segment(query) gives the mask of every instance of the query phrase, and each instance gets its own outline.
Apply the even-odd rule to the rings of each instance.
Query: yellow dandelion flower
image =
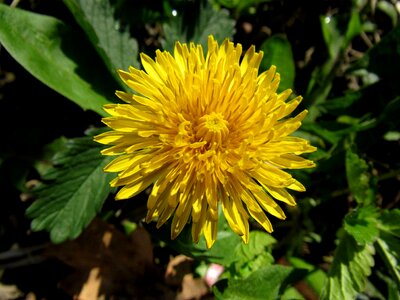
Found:
[[[301,102],[301,96],[288,101],[291,89],[277,94],[280,77],[274,66],[259,75],[258,70],[263,54],[250,47],[242,58],[242,44],[234,44],[227,39],[220,45],[209,35],[208,42],[208,53],[204,57],[202,45],[176,43],[173,55],[167,51],[156,51],[155,61],[145,54],[140,54],[144,71],[130,67],[128,72],[119,70],[119,75],[126,84],[137,93],[116,92],[117,96],[127,104],[106,104],[104,109],[111,116],[103,119],[104,123],[113,130],[96,136],[95,141],[111,146],[102,151],[103,155],[119,156],[105,167],[104,171],[119,173],[110,186],[117,187],[122,186],[116,196],[116,200],[131,198],[151,186],[151,190],[147,204],[148,211],[146,221],[157,220],[158,228],[172,217],[171,238],[176,238],[191,219],[193,241],[197,243],[203,232],[208,247],[212,246],[217,237],[218,209],[220,205],[230,227],[247,243],[249,238],[249,216],[271,233],[273,229],[265,212],[284,220],[285,214],[276,201],[281,201],[292,206],[297,204],[288,190],[305,191],[305,187],[283,169],[314,168],[314,163],[298,155],[316,150],[303,138],[290,136],[300,125],[307,112],[303,111],[294,117],[287,117]]]

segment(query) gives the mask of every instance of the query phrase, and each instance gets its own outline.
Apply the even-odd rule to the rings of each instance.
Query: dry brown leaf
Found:
[[[199,278],[195,278],[194,279],[193,274],[186,274],[183,279],[182,283],[181,290],[178,294],[176,300],[199,300],[209,293],[209,290],[206,284],[203,279]]]
[[[0,284],[0,300],[10,300],[19,298],[22,294],[17,287],[18,286],[12,285],[5,285],[1,283]]]
[[[95,300],[99,299],[99,291],[101,283],[101,279],[99,275],[100,271],[101,270],[97,267],[98,268],[94,268],[90,271],[89,276],[86,282],[83,286],[76,300]]]
[[[175,293],[164,284],[163,272],[153,263],[153,248],[149,234],[144,228],[139,227],[129,236],[122,233],[109,224],[99,219],[95,219],[87,229],[76,240],[53,246],[47,251],[47,255],[60,260],[71,267],[74,271],[60,283],[60,287],[64,289],[69,295],[79,295],[79,300],[98,299],[99,295],[116,299],[120,298],[133,299],[174,299]]]

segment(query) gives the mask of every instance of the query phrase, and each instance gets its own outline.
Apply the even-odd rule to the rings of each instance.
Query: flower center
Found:
[[[205,141],[211,146],[221,146],[226,139],[229,133],[228,127],[229,123],[226,121],[221,113],[217,113],[211,112],[213,113],[202,116],[198,121],[199,122],[195,129],[196,133],[195,136],[198,141]]]

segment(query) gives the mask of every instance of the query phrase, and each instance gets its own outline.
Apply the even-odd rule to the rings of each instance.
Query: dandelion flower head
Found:
[[[142,70],[130,67],[128,72],[119,70],[119,74],[124,83],[137,93],[117,92],[117,96],[125,102],[124,104],[108,104],[103,107],[110,116],[102,119],[104,123],[113,130],[95,136],[95,141],[111,146],[102,151],[103,155],[118,156],[105,167],[104,171],[118,173],[116,178],[109,183],[114,187],[121,187],[116,196],[116,200],[131,198],[147,188],[151,189],[147,203],[147,223],[156,219],[158,228],[172,217],[171,238],[176,238],[189,221],[194,242],[198,242],[200,235],[204,234],[207,246],[211,248],[217,237],[218,210],[220,206],[230,227],[246,244],[249,239],[249,218],[256,220],[268,233],[273,230],[266,213],[285,220],[285,215],[277,201],[293,206],[297,204],[288,190],[305,191],[304,186],[284,170],[315,167],[313,162],[298,155],[316,150],[308,141],[291,135],[300,125],[307,112],[303,111],[293,117],[289,117],[301,101],[300,95],[289,101],[290,89],[277,94],[280,77],[273,66],[268,70],[259,74],[258,68],[264,54],[251,47],[242,55],[242,45],[233,43],[227,39],[219,46],[213,36],[208,37],[208,51],[205,56],[201,45],[176,43],[173,53],[157,50],[155,60],[141,53]]]

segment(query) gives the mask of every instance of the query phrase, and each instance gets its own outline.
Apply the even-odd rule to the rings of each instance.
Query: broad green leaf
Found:
[[[170,20],[171,21],[163,24],[164,34],[163,48],[166,50],[172,51],[176,41],[185,42],[194,42],[202,45],[203,49],[207,49],[207,39],[211,33],[220,44],[226,37],[232,39],[234,32],[235,21],[230,18],[228,11],[222,9],[217,10],[207,1],[205,5],[199,4],[199,7],[195,7],[196,3],[187,2],[187,6],[185,11],[177,11],[178,15]],[[192,13],[186,13],[190,10]],[[197,11],[199,13],[193,13]]]
[[[227,282],[223,279],[215,285],[213,289],[216,299],[231,300],[273,300],[280,299],[279,297],[283,292],[289,282],[293,272],[293,268],[277,265],[268,266],[262,267],[247,277],[243,279],[230,280]]]
[[[137,60],[138,56],[138,45],[136,40],[130,37],[129,29],[126,28],[122,30],[118,20],[114,18],[115,11],[108,0],[98,1],[92,0],[88,1],[82,0],[63,0],[77,21],[84,30],[90,40],[102,58],[112,75],[122,84],[117,73],[118,69],[127,70],[129,66],[133,66],[138,67],[139,65]]]
[[[101,65],[91,49],[90,44],[86,42],[85,38],[65,24],[55,18],[34,13],[0,4],[0,42],[15,59],[34,76],[50,87],[77,104],[84,109],[89,109],[105,116],[101,106],[108,103],[115,98],[113,94],[115,90],[114,80]]]
[[[341,238],[335,254],[333,262],[328,274],[328,278],[322,291],[321,300],[331,299],[329,300],[355,299],[356,295],[364,290],[366,282],[366,278],[370,275],[372,267],[374,263],[373,254],[374,256],[374,249],[371,244],[359,245],[353,237],[345,233]]]
[[[269,233],[254,230],[250,232],[249,244],[245,244],[241,243],[235,247],[234,251],[236,260],[233,267],[234,274],[230,274],[237,277],[246,277],[254,271],[264,266],[272,264],[275,261],[270,251],[272,251],[271,246],[277,242]]]
[[[376,222],[378,215],[376,208],[369,206],[365,206],[367,207],[362,207],[352,212],[345,217],[344,228],[347,233],[351,235],[355,239],[358,244],[363,245],[373,243],[379,235],[379,230]]]
[[[67,140],[65,147],[65,151],[57,154],[54,158],[55,167],[47,172],[43,178],[46,181],[34,191],[37,198],[27,210],[27,216],[32,219],[32,229],[35,231],[46,230],[50,232],[51,240],[55,243],[59,243],[69,239],[75,239],[90,222],[101,208],[110,191],[109,182],[114,176],[108,173],[103,173],[103,167],[111,160],[110,157],[103,157],[100,153],[102,146],[93,142],[92,137],[82,137],[73,139]]]
[[[374,188],[371,184],[373,180],[372,176],[369,171],[367,163],[349,148],[346,152],[346,174],[349,187],[354,197],[358,204],[362,205],[366,205],[373,204],[375,199],[375,193]]]
[[[264,57],[262,61],[260,66],[261,70],[267,70],[271,65],[275,65],[277,67],[277,71],[281,76],[281,81],[279,87],[280,91],[295,87],[294,86],[295,72],[295,64],[292,51],[291,44],[284,35],[279,34],[269,37],[260,47],[260,51],[261,49],[264,53]]]

